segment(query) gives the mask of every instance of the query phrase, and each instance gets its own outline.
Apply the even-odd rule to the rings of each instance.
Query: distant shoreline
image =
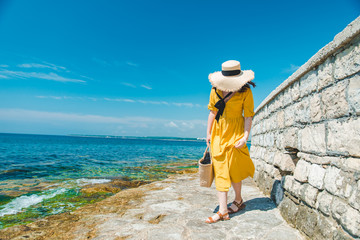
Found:
[[[125,136],[105,135],[98,135],[78,134],[67,134],[63,135],[57,134],[45,134],[25,133],[0,133],[2,135],[25,135],[46,136],[67,137],[79,137],[96,138],[100,138],[121,139],[135,139],[140,140],[138,139],[149,140],[153,140],[182,141],[204,141],[207,139],[203,138],[197,138],[177,137],[156,136]]]
[[[1,133],[0,131],[0,135],[25,135],[46,136],[67,137],[78,137],[89,138],[93,138],[124,139],[131,139],[140,140],[138,139],[147,140],[153,140],[174,141],[188,141],[205,142],[206,138],[199,137],[197,138],[176,137],[156,136],[125,136],[105,135],[97,135],[77,134],[68,134],[64,135],[52,134],[44,134],[24,133]],[[250,138],[247,142],[247,143],[251,143],[251,139]]]

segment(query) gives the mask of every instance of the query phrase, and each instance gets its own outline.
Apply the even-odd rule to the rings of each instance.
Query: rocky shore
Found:
[[[231,216],[231,220],[210,225],[203,221],[217,210],[216,196],[214,186],[208,189],[199,187],[198,173],[190,173],[173,175],[164,180],[121,191],[114,195],[99,202],[82,207],[72,212],[50,216],[26,225],[9,227],[0,231],[0,240],[17,239],[102,239],[106,240],[117,239],[305,239],[299,232],[291,227],[284,221],[275,205],[268,197],[264,196],[250,179],[245,180],[243,186],[243,197],[247,205],[245,209]],[[234,192],[230,190],[230,201],[233,197]]]

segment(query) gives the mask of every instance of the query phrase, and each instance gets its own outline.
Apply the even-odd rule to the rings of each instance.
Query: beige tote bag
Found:
[[[199,165],[200,185],[202,187],[211,187],[214,177],[214,173],[212,163],[211,153],[210,151],[208,152],[209,146],[205,149],[204,156],[200,159],[198,163]],[[210,163],[205,163],[204,161],[207,153],[210,155]]]

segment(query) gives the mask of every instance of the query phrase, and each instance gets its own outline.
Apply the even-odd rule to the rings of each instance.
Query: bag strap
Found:
[[[225,104],[229,99],[230,101],[230,97],[227,101],[226,98],[227,98],[231,95],[235,94],[233,93],[235,92],[230,92],[223,98],[221,97],[217,91],[216,87],[215,90],[215,92],[219,98],[220,100],[224,100]]]
[[[209,152],[211,156],[210,146],[208,145],[204,153],[203,157],[205,157],[206,153]]]

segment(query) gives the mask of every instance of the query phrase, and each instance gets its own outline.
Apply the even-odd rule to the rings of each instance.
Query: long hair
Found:
[[[250,89],[250,84],[253,88],[257,86],[256,85],[254,82],[250,81],[244,85],[240,90],[237,91],[240,93],[245,92],[249,87]]]

